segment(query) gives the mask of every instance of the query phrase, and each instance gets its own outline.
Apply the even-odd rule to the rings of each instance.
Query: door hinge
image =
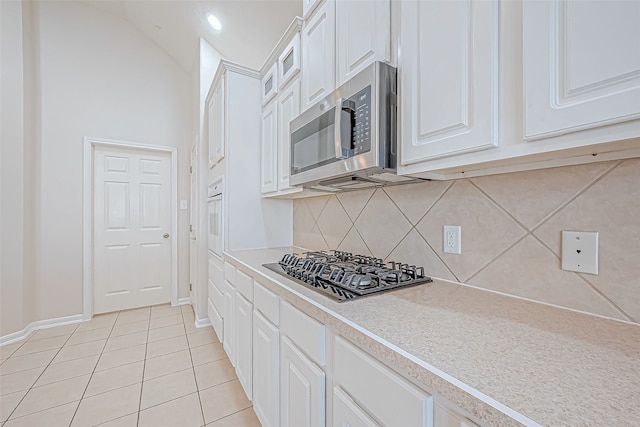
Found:
[[[190,223],[190,232],[193,232],[193,227]]]
[[[192,173],[193,172],[193,168],[191,165],[190,168],[189,173]]]
[[[189,286],[189,290],[192,291],[192,285],[190,282]]]

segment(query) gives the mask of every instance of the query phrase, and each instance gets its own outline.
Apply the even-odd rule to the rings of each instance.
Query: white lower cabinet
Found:
[[[325,425],[325,372],[313,362],[287,337],[283,336],[281,340],[281,388],[280,393],[281,427],[319,427]]]
[[[478,427],[478,424],[477,424],[465,417],[436,403],[434,405],[434,427]]]
[[[338,335],[335,340],[334,353],[334,370],[333,383],[334,387],[339,387],[356,401],[357,407],[372,420],[378,420],[382,425],[417,426],[431,427],[433,419],[433,397],[409,382]],[[358,415],[353,410],[351,416]],[[360,425],[377,425],[364,423]]]
[[[279,329],[265,318],[265,316],[254,308],[253,321],[253,405],[255,412],[263,427],[278,427],[280,423],[279,418],[279,364],[280,360],[279,341]]]
[[[236,294],[235,309],[236,345],[236,362],[235,367],[238,378],[246,393],[250,401],[252,397],[252,359],[253,355],[252,346],[253,305],[238,290]]]
[[[366,427],[376,427],[380,425],[374,420],[362,409],[355,402],[346,392],[339,387],[334,387],[333,392],[333,426]]]
[[[208,269],[209,273],[208,284],[208,305],[207,309],[208,317],[219,339],[222,341],[224,336],[223,331],[224,296],[223,294],[224,284],[223,261],[221,260],[210,252],[209,255],[209,264]]]
[[[325,373],[323,369],[326,359],[326,326],[286,302],[281,302],[280,309],[281,354],[280,392],[281,426],[302,427],[325,426]]]
[[[346,427],[407,426],[416,427],[478,427],[463,410],[440,398],[435,401],[431,395],[335,332],[280,297],[249,275],[227,263],[224,267],[224,348],[235,367],[237,376],[253,406],[261,425],[265,427],[322,427],[326,425]],[[209,308],[216,310],[212,303]]]
[[[224,299],[224,312],[223,316],[224,320],[223,325],[224,332],[223,333],[224,338],[223,347],[229,358],[232,365],[236,366],[235,351],[235,324],[234,320],[235,314],[235,304],[236,288],[227,280],[225,280]]]

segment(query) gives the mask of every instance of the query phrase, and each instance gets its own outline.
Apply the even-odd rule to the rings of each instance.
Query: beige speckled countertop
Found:
[[[279,248],[226,252],[226,258],[276,293],[364,348],[376,357],[425,387],[468,411],[484,425],[597,426],[640,426],[640,326],[605,319],[517,299],[470,287],[438,280],[428,284],[343,303],[339,303],[262,267],[263,263],[275,262],[293,248]]]

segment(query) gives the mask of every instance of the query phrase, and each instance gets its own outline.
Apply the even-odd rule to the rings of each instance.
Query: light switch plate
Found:
[[[587,273],[598,275],[598,232],[590,232],[562,231],[562,270]]]
[[[182,210],[186,210],[188,206],[187,204],[187,200],[183,200],[185,199],[181,200],[180,201],[180,209]]]

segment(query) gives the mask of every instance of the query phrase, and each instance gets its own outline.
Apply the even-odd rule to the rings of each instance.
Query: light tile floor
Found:
[[[38,330],[25,340],[0,347],[0,427],[73,426],[127,427],[131,426],[176,427],[254,427],[260,424],[212,327],[195,329],[193,309],[188,305],[175,307],[161,305],[100,315],[87,322]]]

